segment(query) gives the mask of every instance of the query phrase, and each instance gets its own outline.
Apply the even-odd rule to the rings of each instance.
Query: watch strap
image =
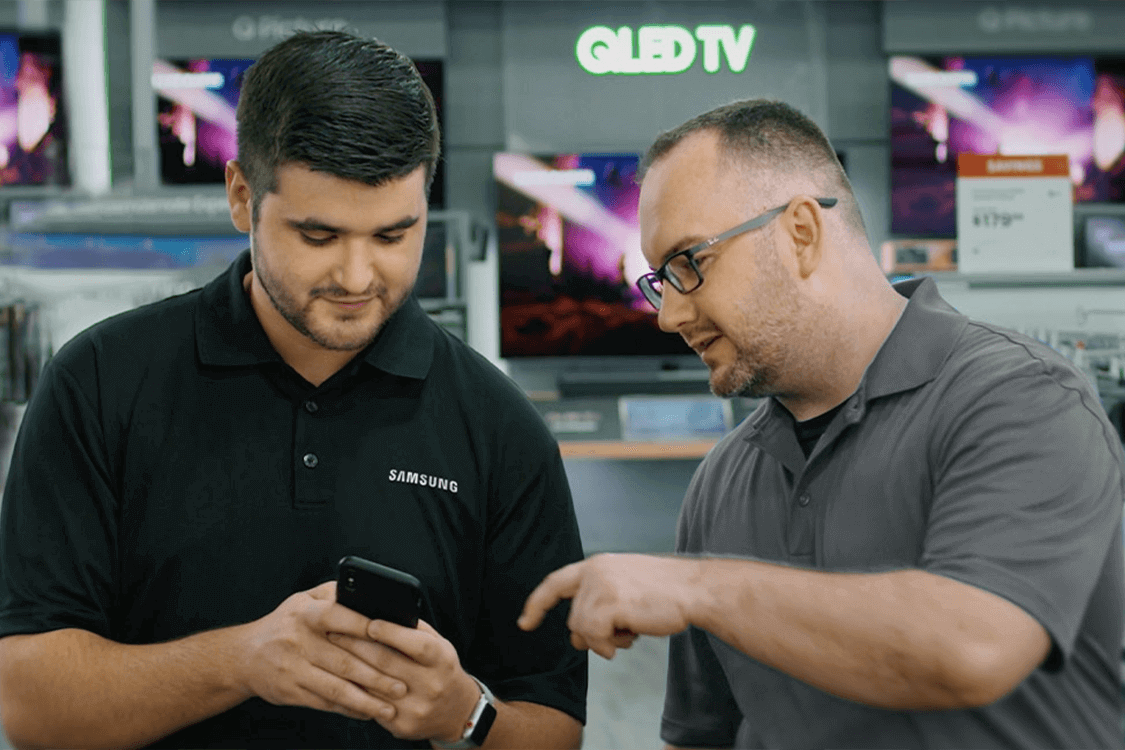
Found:
[[[481,694],[465,725],[462,737],[457,741],[450,743],[434,740],[430,740],[434,745],[443,750],[464,750],[480,747],[485,741],[496,718],[495,697],[485,684],[475,677],[470,675],[480,688]]]

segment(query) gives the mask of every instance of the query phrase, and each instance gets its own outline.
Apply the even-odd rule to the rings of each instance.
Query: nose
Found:
[[[356,297],[362,296],[374,286],[375,276],[372,250],[362,238],[357,238],[341,243],[342,253],[337,269],[335,281],[350,295]]]
[[[691,320],[694,315],[692,303],[669,283],[663,285],[661,304],[658,313],[658,324],[662,331],[670,333],[676,333]]]

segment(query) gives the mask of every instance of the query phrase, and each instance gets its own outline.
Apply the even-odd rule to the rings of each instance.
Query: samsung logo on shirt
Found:
[[[455,493],[459,492],[457,481],[416,472],[391,469],[389,473],[389,481],[411,484],[439,489]]]

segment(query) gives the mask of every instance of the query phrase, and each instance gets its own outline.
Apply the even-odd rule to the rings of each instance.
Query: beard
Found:
[[[788,391],[781,382],[793,376],[793,358],[802,342],[813,340],[802,319],[799,289],[770,247],[761,245],[757,258],[754,284],[745,299],[736,304],[739,314],[731,330],[722,332],[734,350],[734,359],[726,369],[712,372],[710,387],[713,394],[720,397],[760,398],[784,395]]]
[[[746,347],[732,342],[735,352],[735,359],[726,373],[713,374],[710,383],[710,388],[715,397],[739,397],[756,399],[779,394],[776,385],[778,375],[777,368],[770,362],[773,357],[764,354],[759,347]]]
[[[322,348],[334,351],[360,351],[373,342],[386,322],[402,305],[411,292],[410,287],[393,296],[387,286],[381,284],[365,291],[362,297],[372,299],[369,305],[382,303],[383,313],[369,330],[359,330],[349,336],[329,330],[329,326],[317,323],[313,308],[314,303],[319,296],[327,299],[352,297],[347,291],[338,287],[315,287],[308,292],[308,300],[302,304],[295,293],[270,266],[259,251],[255,226],[251,232],[251,252],[253,273],[257,276],[263,290],[275,309],[294,329]],[[369,313],[369,308],[359,314],[342,316],[341,320],[350,321]]]

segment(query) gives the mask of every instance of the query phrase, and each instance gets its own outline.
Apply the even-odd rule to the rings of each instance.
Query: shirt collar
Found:
[[[203,288],[196,314],[196,342],[199,359],[204,365],[225,366],[250,366],[282,361],[265,333],[243,286],[243,279],[251,270],[250,252],[246,250],[238,256],[227,270]],[[433,357],[436,329],[412,294],[386,323],[374,342],[359,356],[367,363],[389,374],[423,380],[428,374]]]
[[[856,391],[846,402],[842,413],[849,424],[859,422],[866,410],[867,402],[873,399],[911,390],[934,379],[968,323],[968,319],[942,299],[932,278],[924,277],[896,283],[893,288],[908,300],[900,318],[867,368]],[[787,411],[771,396],[748,420],[746,440],[770,440],[780,432],[785,422],[780,418]]]
[[[913,389],[934,379],[967,325],[969,320],[942,299],[932,278],[925,277],[901,282],[894,285],[896,291],[909,300],[899,320],[868,367],[857,390],[862,402]]]

